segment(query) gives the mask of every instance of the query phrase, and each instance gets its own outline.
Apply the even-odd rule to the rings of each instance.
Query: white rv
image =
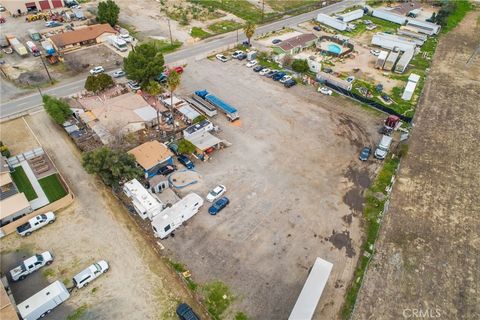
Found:
[[[128,50],[127,42],[121,38],[116,36],[111,36],[108,38],[108,42],[114,47],[118,50],[123,52]]]
[[[63,283],[59,281],[54,282],[34,295],[21,303],[17,305],[18,310],[23,320],[34,320],[45,317],[45,315],[49,314],[52,310],[70,297],[70,295],[68,291]]]
[[[151,223],[155,236],[164,239],[172,232],[197,213],[200,207],[203,205],[204,201],[200,196],[194,193],[190,193],[171,207],[167,208],[153,218]]]
[[[157,214],[162,211],[163,207],[163,203],[154,196],[145,188],[142,185],[138,180],[134,179],[125,183],[123,189],[124,193],[132,200],[132,204],[135,210],[142,219],[150,218],[150,220]]]

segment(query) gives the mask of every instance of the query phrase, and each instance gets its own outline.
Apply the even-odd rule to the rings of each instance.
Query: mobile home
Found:
[[[385,20],[398,24],[402,25],[406,23],[407,19],[407,17],[395,13],[387,10],[377,9],[372,11],[372,16]]]
[[[63,283],[59,281],[54,282],[34,295],[21,303],[17,305],[18,310],[23,320],[35,320],[43,317],[52,311],[52,310],[70,297],[70,295],[68,291]]]
[[[412,59],[413,59],[414,53],[414,51],[412,50],[408,50],[404,52],[398,61],[396,66],[395,68],[395,72],[398,73],[403,73]]]
[[[414,41],[404,39],[395,35],[380,32],[375,34],[372,38],[371,43],[375,45],[385,49],[392,50],[396,48],[402,51],[405,51],[411,49],[415,49],[417,45]]]
[[[176,229],[196,214],[201,206],[203,205],[204,201],[200,196],[194,193],[190,193],[172,206],[165,209],[159,214],[154,217],[151,222],[153,231],[155,236],[161,239],[165,238]]]
[[[344,31],[347,29],[347,22],[342,21],[333,17],[332,17],[322,13],[318,14],[317,19],[318,22],[335,29],[337,30]]]
[[[375,68],[379,69],[383,69],[384,65],[388,55],[388,51],[381,51],[379,55],[378,56],[375,66]]]
[[[345,13],[336,15],[338,16],[340,20],[347,23],[361,18],[363,17],[364,13],[363,9],[358,9]]]
[[[416,19],[412,18],[409,18],[407,22],[407,26],[409,27],[413,27],[417,28],[418,32],[423,33],[429,35],[434,35],[439,33],[441,26],[434,23],[429,22]]]
[[[400,52],[398,51],[391,51],[387,58],[383,67],[384,71],[385,70],[391,71],[393,69],[396,62],[399,56]]]

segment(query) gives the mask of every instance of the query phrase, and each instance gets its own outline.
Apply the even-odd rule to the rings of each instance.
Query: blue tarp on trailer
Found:
[[[237,109],[236,109],[230,105],[219,98],[211,94],[209,94],[207,90],[203,90],[199,91],[196,91],[195,94],[206,100],[211,103],[220,108],[226,112],[232,114],[237,112]]]

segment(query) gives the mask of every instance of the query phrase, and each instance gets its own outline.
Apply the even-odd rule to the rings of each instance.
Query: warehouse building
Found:
[[[44,10],[48,10],[57,8],[61,8],[65,6],[64,0],[2,0],[1,3],[10,14],[15,15],[23,14],[33,12]]]

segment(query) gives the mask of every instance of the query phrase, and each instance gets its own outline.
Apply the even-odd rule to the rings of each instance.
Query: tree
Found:
[[[98,175],[107,186],[118,186],[120,182],[128,181],[138,177],[142,174],[142,170],[136,166],[136,162],[134,156],[125,152],[111,150],[107,147],[103,147],[84,153],[82,157],[84,167],[88,173]]]
[[[68,104],[64,101],[48,95],[44,95],[42,98],[45,110],[53,119],[57,124],[62,124],[71,116],[72,112]]]
[[[244,25],[243,30],[244,32],[246,37],[247,37],[249,45],[250,45],[250,43],[251,39],[255,33],[256,27],[256,25],[252,22],[249,21]]]
[[[164,56],[152,40],[151,42],[145,43],[135,47],[129,54],[127,58],[124,58],[124,64],[123,68],[126,73],[128,78],[143,83],[152,79],[162,73],[164,69]]]
[[[308,63],[307,60],[303,59],[295,59],[292,64],[292,69],[297,72],[304,73],[308,71],[309,69]]]
[[[144,83],[142,86],[142,90],[153,96],[156,96],[163,92],[163,89],[158,82],[153,80],[149,80],[148,82],[144,82]]]
[[[89,75],[87,78],[84,86],[87,91],[94,92],[96,93],[101,91],[114,85],[114,82],[111,76],[107,74],[101,73],[103,74],[95,75]]]
[[[97,18],[100,23],[109,23],[112,27],[115,26],[118,21],[118,20],[120,9],[116,3],[112,0],[106,0],[108,1],[103,1],[99,2],[98,7],[98,9]]]
[[[10,158],[11,154],[11,153],[6,145],[5,146],[1,140],[0,143],[0,153],[1,155],[7,157],[5,158]]]
[[[176,131],[174,115],[173,106],[173,94],[177,88],[180,84],[180,74],[175,71],[176,70],[171,70],[167,79],[167,87],[170,92],[171,103],[170,104],[170,112],[173,122],[173,127],[174,135],[176,135]]]
[[[178,148],[178,153],[183,154],[189,154],[193,153],[196,149],[196,147],[189,141],[185,139],[180,139],[177,144]]]

